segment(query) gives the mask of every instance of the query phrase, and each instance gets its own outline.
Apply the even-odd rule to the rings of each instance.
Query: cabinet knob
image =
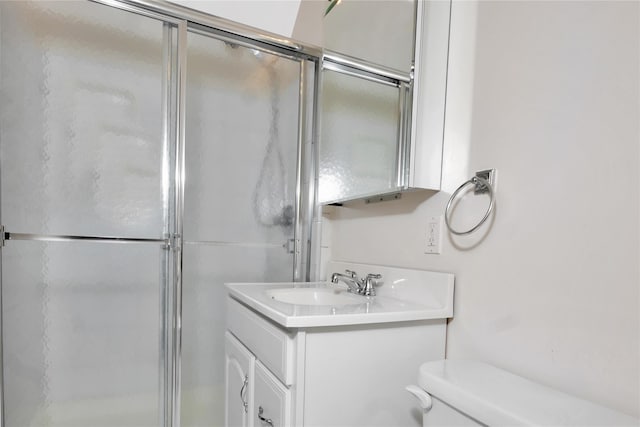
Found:
[[[270,426],[273,427],[273,423],[271,419],[266,418],[262,416],[264,411],[262,407],[263,406],[259,406],[258,415],[258,417],[261,422],[265,423]]]

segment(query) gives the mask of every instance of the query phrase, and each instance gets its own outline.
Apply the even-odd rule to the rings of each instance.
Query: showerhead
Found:
[[[260,62],[264,63],[267,67],[271,67],[279,59],[277,56],[266,53],[256,48],[249,48],[249,50]],[[230,41],[222,40],[225,46],[235,51],[240,52],[238,49],[240,45]],[[241,52],[246,52],[246,50],[242,48]]]

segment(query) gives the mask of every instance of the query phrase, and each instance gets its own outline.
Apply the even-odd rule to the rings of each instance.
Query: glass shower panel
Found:
[[[167,290],[168,252],[158,243],[110,243],[102,241],[51,241],[53,235],[156,239],[162,239],[168,230],[169,152],[164,136],[165,39],[168,32],[162,21],[88,1],[0,1],[0,136],[2,223],[13,238],[2,249],[4,416],[6,427],[42,426],[53,427],[121,427],[162,425],[164,413],[165,344],[164,298]]]
[[[164,251],[159,244],[11,241],[3,250],[2,282],[3,288],[2,308],[3,312],[5,419],[7,427],[40,426],[73,427],[158,426],[160,405],[159,382],[160,311],[161,275]]]
[[[215,246],[203,244],[186,244],[184,250],[183,275],[182,382],[182,426],[224,426],[224,342],[220,340],[224,336],[226,293],[224,283],[233,282],[259,282],[290,281],[293,256],[277,246],[269,247],[231,246]]]
[[[400,107],[400,93],[399,88],[328,70],[323,70],[321,118],[321,133],[318,198],[320,202],[327,202],[367,195],[378,192],[390,191],[398,187],[397,172],[397,155],[399,139]]]
[[[17,2],[0,2],[0,88],[2,99],[0,110],[0,139],[2,143],[2,222],[11,232],[64,235],[88,235],[160,238],[164,233],[166,195],[162,187],[163,155],[162,89],[163,85],[163,22],[86,1],[21,1]]]
[[[189,32],[188,49],[186,139],[185,240],[282,243],[292,237],[296,188],[296,174],[298,146],[298,113],[300,70],[300,62]]]
[[[190,31],[188,36],[187,69],[185,169],[186,173],[184,222],[182,351],[182,427],[222,426],[224,422],[224,374],[225,282],[270,281],[293,281],[294,257],[287,242],[294,238],[298,152],[300,84],[301,62]]]

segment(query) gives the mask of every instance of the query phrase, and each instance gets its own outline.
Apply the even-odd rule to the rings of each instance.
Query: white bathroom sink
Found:
[[[281,302],[298,305],[325,306],[349,305],[356,304],[363,304],[368,302],[367,298],[363,296],[352,294],[343,289],[328,288],[291,288],[266,290],[265,293],[272,299]]]
[[[370,273],[381,274],[383,279],[377,281],[376,296],[367,297],[349,293],[344,283],[310,282],[243,283],[226,283],[230,297],[249,307],[278,324],[287,328],[306,328],[441,319],[453,317],[453,305],[454,276],[448,273],[434,272],[393,267],[340,262],[330,262],[325,266],[328,272],[356,271],[362,276]]]

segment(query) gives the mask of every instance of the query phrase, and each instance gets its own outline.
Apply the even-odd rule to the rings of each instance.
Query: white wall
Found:
[[[321,0],[301,0],[299,6],[298,13],[292,34],[293,38],[313,45],[322,46],[324,42],[323,19],[324,12],[326,9],[328,2]]]
[[[638,417],[640,413],[640,302],[639,115],[639,2],[465,2],[454,0],[444,159],[443,192],[407,194],[399,201],[336,208],[324,219],[331,229],[323,243],[334,259],[446,271],[456,273],[455,315],[449,327],[447,350],[449,359],[475,358]],[[477,170],[491,167],[498,168],[498,205],[491,224],[469,239],[446,237],[441,255],[423,254],[427,216],[441,215],[450,193]],[[460,227],[481,215],[486,198],[468,196],[455,215]]]
[[[300,4],[300,0],[185,0],[174,0],[170,2],[216,16],[288,37],[292,35]]]
[[[323,42],[323,15],[328,3],[324,0],[172,0],[173,3],[250,26],[279,35],[287,37],[310,45],[321,46]]]

